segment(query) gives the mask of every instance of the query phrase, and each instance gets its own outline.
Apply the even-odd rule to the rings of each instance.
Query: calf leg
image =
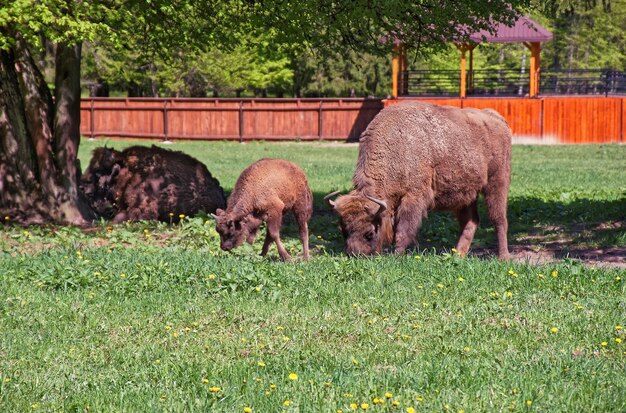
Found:
[[[479,217],[477,209],[477,199],[471,204],[463,208],[456,212],[456,216],[460,226],[460,233],[456,248],[457,252],[461,255],[466,255],[472,242],[479,223]]]
[[[402,253],[407,249],[412,248],[415,244],[418,232],[421,226],[423,217],[426,215],[427,207],[424,203],[410,197],[406,196],[401,200],[396,212],[395,223],[395,237],[396,253]]]
[[[304,260],[309,260],[309,238],[308,221],[310,218],[310,205],[308,208],[306,205],[301,208],[294,208],[293,212],[297,222],[299,230],[299,234],[301,241],[303,245],[303,256]]]
[[[498,257],[502,260],[508,261],[510,258],[508,247],[507,234],[508,230],[507,211],[507,199],[508,185],[494,185],[490,183],[491,187],[484,192],[485,200],[489,218],[495,227],[498,241]]]
[[[279,255],[282,261],[286,261],[291,259],[291,257],[283,245],[280,238],[280,230],[282,223],[282,212],[273,212],[268,214],[267,227],[267,235],[270,239],[270,242],[274,241],[277,247]]]
[[[300,239],[301,239],[303,246],[303,256],[304,260],[309,260],[309,238],[308,223],[305,219],[302,223],[300,219],[297,219],[298,223]]]

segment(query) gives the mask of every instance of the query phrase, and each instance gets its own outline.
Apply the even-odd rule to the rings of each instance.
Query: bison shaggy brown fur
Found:
[[[341,229],[346,243],[346,252],[352,255],[380,253],[384,245],[393,243],[397,252],[402,252],[414,245],[423,219],[429,210],[447,210],[455,213],[460,225],[460,234],[456,247],[458,253],[463,255],[468,252],[479,222],[477,203],[478,195],[483,193],[489,217],[497,232],[499,258],[507,260],[509,256],[507,241],[507,198],[510,180],[511,142],[511,131],[503,117],[494,110],[463,109],[414,101],[390,105],[376,116],[361,136],[358,160],[353,179],[354,191],[333,201],[331,193],[326,199],[339,216]]]
[[[210,214],[225,205],[225,196],[217,180],[211,175],[206,166],[194,158],[181,152],[164,149],[153,145],[152,147],[134,146],[121,151],[103,147],[95,149],[90,164],[81,177],[81,188],[95,211],[102,217],[112,219],[114,223],[142,220],[178,221],[180,213],[186,216],[197,214],[200,210]]]
[[[266,235],[261,254],[265,257],[272,242],[275,242],[281,259],[285,261],[291,258],[280,240],[280,230],[284,213],[291,211],[295,216],[303,246],[303,259],[309,259],[308,222],[312,213],[312,194],[303,171],[296,165],[286,160],[265,158],[257,161],[244,170],[238,179],[228,201],[226,210],[218,209],[214,217],[216,221],[216,229],[220,236],[222,249],[228,251],[240,245],[245,241],[253,243],[262,221],[267,223]]]

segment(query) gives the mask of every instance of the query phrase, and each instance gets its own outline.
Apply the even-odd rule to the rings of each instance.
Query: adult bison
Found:
[[[391,105],[382,110],[372,121],[361,137],[357,166],[353,178],[354,190],[332,201],[335,192],[325,198],[339,215],[341,228],[346,244],[346,252],[350,255],[379,253],[385,244],[395,243],[396,252],[402,252],[414,245],[420,227],[429,210],[448,210],[454,212],[460,224],[460,235],[456,248],[461,255],[468,252],[479,222],[477,200],[480,193],[484,195],[489,217],[497,232],[499,259],[509,260],[507,240],[507,197],[510,180],[511,131],[503,117],[494,110],[462,109],[414,101]]]
[[[81,188],[95,210],[100,216],[113,219],[113,223],[150,219],[165,221],[178,221],[180,214],[192,215],[202,210],[208,213],[214,212],[219,208],[224,208],[226,203],[223,191],[216,179],[212,177],[206,166],[194,158],[181,152],[173,151],[157,147],[134,146],[121,151],[103,147],[95,149],[89,166],[81,177]]]

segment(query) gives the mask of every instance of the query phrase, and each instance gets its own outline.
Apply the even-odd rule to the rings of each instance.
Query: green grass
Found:
[[[305,169],[317,201],[311,225],[312,261],[280,263],[274,247],[266,259],[259,258],[260,244],[242,247],[229,254],[221,251],[213,223],[204,217],[186,218],[179,226],[149,222],[108,227],[105,222],[90,232],[58,227],[4,228],[0,234],[0,401],[1,411],[197,411],[242,412],[247,405],[257,412],[349,412],[352,404],[368,403],[372,412],[435,411],[439,412],[514,411],[522,412],[625,411],[626,405],[626,303],[626,271],[616,268],[595,268],[570,259],[538,266],[471,257],[462,259],[450,253],[456,231],[455,223],[445,214],[431,214],[422,232],[423,243],[432,248],[409,255],[351,259],[343,255],[334,217],[326,212],[320,197],[334,189],[348,190],[358,148],[344,145],[250,143],[245,145],[221,143],[177,143],[168,147],[183,150],[204,161],[228,193],[240,172],[253,160],[266,156],[293,159]],[[543,228],[569,228],[623,220],[626,201],[626,146],[515,146],[509,215],[512,243],[520,243]],[[612,234],[569,238],[572,247],[624,247],[623,229]],[[493,249],[493,231],[485,218],[475,243]],[[302,251],[292,223],[288,223],[285,244],[294,254]],[[91,149],[102,142],[83,142],[80,156],[85,166]]]

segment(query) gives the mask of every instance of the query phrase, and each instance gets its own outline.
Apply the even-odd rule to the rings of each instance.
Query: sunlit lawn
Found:
[[[312,261],[280,263],[274,248],[266,259],[258,257],[261,245],[244,246],[230,254],[222,252],[212,221],[205,217],[189,218],[177,226],[149,222],[111,227],[104,221],[90,233],[71,228],[7,226],[0,234],[0,410],[5,411],[196,411],[241,412],[248,406],[253,412],[422,411],[454,412],[501,411],[624,411],[626,407],[626,298],[625,270],[589,267],[571,259],[539,266],[519,262],[507,264],[492,259],[458,258],[451,252],[457,228],[445,213],[430,216],[422,233],[423,243],[434,248],[402,256],[349,259],[343,255],[334,217],[325,210],[321,197],[332,190],[349,190],[357,152],[354,145],[219,143],[176,143],[168,148],[186,151],[204,162],[229,193],[239,173],[251,162],[263,156],[291,159],[304,167],[315,195],[316,209],[311,224]],[[626,201],[626,146],[515,146],[509,214],[512,244],[545,227],[571,227],[583,223],[623,221]],[[573,241],[615,247],[625,245],[623,230]],[[491,227],[484,218],[475,244],[490,249],[495,244]],[[287,222],[286,245],[297,255],[302,250],[292,223]],[[82,143],[81,160],[86,166],[90,150],[103,141]],[[121,141],[110,141],[109,146],[124,147]]]

